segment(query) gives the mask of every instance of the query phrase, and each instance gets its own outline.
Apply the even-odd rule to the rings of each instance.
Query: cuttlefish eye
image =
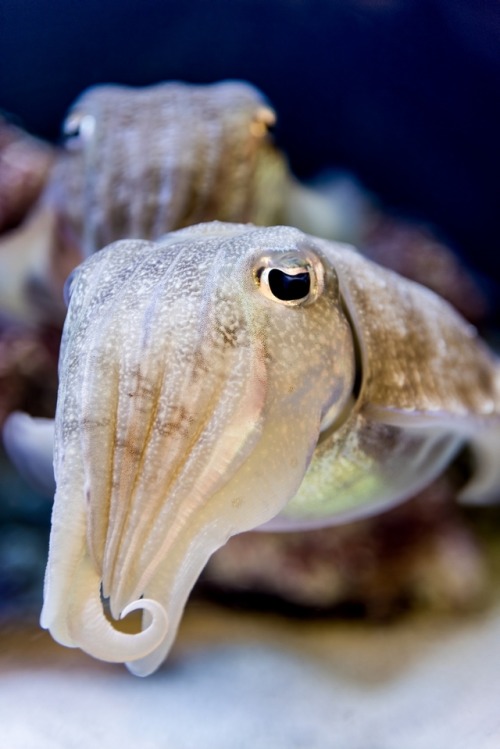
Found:
[[[276,262],[271,259],[264,259],[261,265],[256,269],[255,274],[256,281],[262,294],[273,301],[280,302],[288,306],[296,306],[313,303],[323,290],[323,276],[321,263],[317,264],[293,257],[285,257]]]
[[[267,278],[270,290],[275,297],[283,301],[296,301],[304,299],[309,295],[310,289],[310,275],[308,271],[301,272],[296,274],[290,274],[278,269],[270,269]]]
[[[267,135],[269,131],[273,128],[276,123],[276,113],[269,106],[260,106],[255,112],[252,120],[250,124],[250,132],[254,137],[261,138]]]
[[[62,131],[63,133],[65,146],[71,148],[77,148],[84,142],[88,141],[91,137],[95,129],[95,118],[91,115],[78,112],[73,112],[68,116],[63,125]]]

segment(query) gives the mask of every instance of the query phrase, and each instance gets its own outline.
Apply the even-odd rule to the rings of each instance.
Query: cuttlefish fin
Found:
[[[364,408],[371,419],[388,425],[402,428],[406,431],[427,431],[429,435],[429,444],[440,435],[456,435],[455,446],[450,442],[450,456],[457,455],[464,447],[470,452],[471,462],[471,474],[458,496],[459,501],[468,504],[487,504],[500,501],[500,418],[486,419],[479,414],[458,415],[442,411],[417,412],[386,408],[371,405]],[[434,458],[433,450],[428,450],[429,458]],[[446,461],[443,461],[442,469],[446,467]]]
[[[55,492],[55,482],[53,464],[54,436],[54,419],[34,418],[23,412],[14,412],[7,417],[3,429],[3,442],[7,454],[18,471],[37,491],[52,498]]]
[[[497,429],[479,433],[470,442],[469,446],[472,454],[473,474],[458,496],[459,500],[465,504],[476,505],[495,503],[500,502],[500,424]]]
[[[305,184],[291,178],[287,190],[287,198],[284,211],[284,223],[295,226],[305,232],[336,241],[347,242],[355,245],[359,243],[374,211],[372,203],[355,179],[343,173],[325,172],[321,178],[309,184]]]

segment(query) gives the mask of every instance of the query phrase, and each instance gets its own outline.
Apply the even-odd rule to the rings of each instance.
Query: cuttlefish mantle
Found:
[[[362,258],[352,248],[313,238],[291,228],[210,223],[171,233],[157,244],[133,239],[116,243],[86,260],[68,281],[69,304],[60,359],[60,387],[55,424],[54,468],[57,486],[41,623],[59,642],[108,661],[125,662],[133,674],[148,675],[161,665],[171,646],[189,593],[210,555],[232,535],[261,526],[286,529],[316,527],[373,512],[407,497],[434,479],[467,443],[476,457],[474,473],[463,495],[478,501],[496,496],[500,478],[498,464],[500,391],[497,361],[468,324],[434,294]],[[143,610],[142,630],[134,635],[118,631],[112,622],[137,609]]]

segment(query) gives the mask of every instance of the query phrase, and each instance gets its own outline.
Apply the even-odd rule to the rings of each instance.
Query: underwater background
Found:
[[[493,0],[329,0],[141,0],[86,0],[1,0],[0,5],[0,107],[31,132],[56,140],[65,111],[77,95],[90,84],[108,82],[143,85],[169,79],[203,83],[237,77],[256,84],[269,98],[278,113],[277,144],[285,150],[297,175],[305,178],[326,167],[347,168],[389,205],[434,223],[489,287],[498,317],[497,291],[500,280],[498,237],[500,150],[500,5]]]
[[[230,580],[211,596],[233,608],[215,607],[202,596],[190,606],[172,666],[149,681],[133,680],[123,671],[54,644],[38,626],[52,502],[27,485],[0,451],[0,678],[4,742],[7,749],[85,748],[93,738],[108,749],[132,742],[149,747],[284,748],[439,749],[447,743],[459,749],[497,749],[499,738],[497,651],[500,630],[498,508],[460,514],[434,487],[427,503],[406,506],[360,531],[352,526],[340,529],[333,542],[323,540],[325,554],[339,554],[339,583],[357,587],[358,610],[337,608],[338,619],[319,616],[311,593],[313,617],[295,607],[296,618],[261,617],[262,597],[236,596]],[[326,168],[351,172],[393,216],[429,224],[434,235],[461,258],[490,304],[480,323],[494,341],[500,321],[500,259],[498,229],[500,210],[500,3],[491,0],[229,0],[0,0],[0,114],[35,135],[57,143],[67,107],[89,85],[109,82],[140,86],[167,80],[207,83],[230,78],[247,80],[263,91],[277,112],[276,144],[285,152],[296,175],[307,180]],[[404,619],[408,608],[405,574],[422,569],[415,586],[425,605],[438,610],[437,616]],[[226,547],[225,570],[236,570],[235,559],[251,564],[256,553],[242,546]],[[53,405],[43,389],[32,388],[29,397],[33,413],[49,413]],[[42,377],[47,361],[32,362],[35,372],[22,373],[26,381],[54,387]],[[9,363],[0,347],[0,407],[8,397],[3,374]],[[303,539],[291,552],[309,563],[312,553]],[[30,340],[22,362],[30,362]],[[421,582],[435,580],[431,593]],[[464,301],[467,283],[456,292]],[[51,340],[45,347],[52,355],[56,347]],[[315,574],[324,576],[320,558]]]
[[[147,0],[67,2],[1,0],[0,5],[0,112],[11,122],[45,140],[59,142],[61,123],[70,104],[89,85],[110,82],[141,86],[167,80],[207,83],[231,78],[247,80],[260,88],[278,113],[275,142],[284,151],[295,174],[303,180],[332,169],[351,173],[389,213],[368,242],[368,255],[401,271],[416,271],[415,253],[421,255],[424,275],[437,276],[438,290],[495,340],[500,316],[500,255],[498,245],[500,149],[500,6],[493,2],[476,3],[465,0],[224,0],[179,2]],[[51,505],[50,498],[40,496],[13,471],[2,452],[0,460],[0,611],[40,604]],[[54,368],[59,333],[48,330],[43,345],[19,338],[20,354],[4,339],[0,353],[0,411],[21,408],[38,415],[52,415],[55,395]],[[476,286],[455,272],[434,239],[463,259]],[[385,550],[391,547],[391,520],[387,532],[380,523],[366,535],[376,534]],[[356,558],[352,539],[346,531],[344,559]],[[225,567],[232,569],[245,550],[241,545],[229,556]],[[430,228],[430,237],[411,229],[411,220]],[[17,377],[24,382],[22,395],[16,393]],[[415,525],[403,518],[403,527]]]

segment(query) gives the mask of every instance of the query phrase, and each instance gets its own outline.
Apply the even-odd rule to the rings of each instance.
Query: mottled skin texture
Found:
[[[261,93],[247,83],[229,82],[200,86],[171,82],[140,89],[108,85],[95,87],[84,93],[73,106],[65,122],[66,147],[56,165],[48,191],[48,200],[53,201],[87,256],[119,238],[156,239],[168,231],[208,220],[249,221],[259,224],[277,223],[283,214],[288,176],[286,162],[272,145],[268,131],[276,117]]]
[[[187,596],[209,556],[233,534],[265,524],[286,529],[316,527],[372,512],[406,497],[434,479],[465,444],[470,444],[477,457],[465,495],[479,501],[496,496],[500,475],[492,457],[498,452],[500,403],[498,363],[467,323],[434,294],[368,262],[350,248],[314,238],[284,226],[267,229],[213,222],[171,234],[158,244],[135,241],[117,243],[90,258],[70,281],[70,300],[60,364],[60,390],[56,420],[55,466],[57,485],[42,623],[58,641],[110,661],[127,661],[132,672],[145,676],[159,666],[171,646]],[[275,296],[267,274],[272,272],[309,274],[309,291],[303,298],[286,301]],[[100,586],[115,619],[136,608],[144,609],[143,631],[135,636],[118,633],[103,615]]]

